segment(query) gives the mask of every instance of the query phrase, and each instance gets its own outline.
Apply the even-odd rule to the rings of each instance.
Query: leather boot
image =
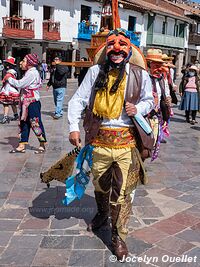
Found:
[[[99,229],[102,225],[107,223],[108,218],[109,214],[109,202],[110,192],[109,192],[105,194],[104,193],[95,191],[95,198],[97,205],[97,213],[88,226],[87,230],[90,231],[94,231]]]
[[[125,259],[128,255],[128,250],[126,244],[119,235],[118,232],[117,228],[116,226],[119,215],[120,209],[121,209],[121,205],[117,204],[119,205],[111,205],[111,211],[112,229],[112,241],[113,253],[117,258],[119,260]]]

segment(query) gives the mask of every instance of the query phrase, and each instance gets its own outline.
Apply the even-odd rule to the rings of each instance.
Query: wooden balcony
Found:
[[[96,33],[98,28],[99,27],[95,24],[87,24],[87,22],[80,22],[82,23],[78,23],[78,39],[87,40],[91,40],[92,35]]]
[[[44,40],[53,41],[57,41],[61,39],[60,34],[60,22],[46,21],[44,21],[43,24],[43,38]]]
[[[200,33],[198,33],[190,32],[189,34],[189,38],[188,43],[191,44],[198,45],[199,47],[200,43]]]
[[[34,20],[30,19],[21,18],[17,17],[3,17],[3,23],[2,36],[10,38],[22,38],[31,39],[35,37],[34,30]]]

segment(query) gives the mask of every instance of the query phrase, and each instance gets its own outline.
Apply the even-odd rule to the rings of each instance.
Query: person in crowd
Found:
[[[48,90],[51,85],[53,88],[53,95],[55,106],[55,112],[53,116],[54,119],[60,119],[63,115],[63,105],[66,87],[67,85],[68,67],[64,65],[61,64],[62,60],[61,57],[56,56],[54,60],[55,65],[52,69],[51,75],[46,87],[47,89]]]
[[[81,71],[77,74],[76,75],[78,78],[78,85],[79,87],[82,82],[88,70],[88,67],[81,67],[80,70]],[[82,57],[80,61],[84,62],[88,60],[84,57]]]
[[[8,78],[8,83],[16,88],[20,91],[20,102],[19,106],[20,110],[20,122],[19,126],[20,128],[20,132],[19,136],[20,136],[19,144],[17,148],[11,150],[10,153],[25,153],[26,149],[26,145],[28,144],[29,138],[30,129],[32,129],[37,138],[39,142],[39,148],[35,152],[36,154],[45,153],[45,145],[47,141],[44,128],[41,117],[41,107],[40,96],[39,91],[41,87],[41,80],[40,75],[36,67],[38,64],[38,56],[35,54],[27,54],[21,63],[21,67],[26,72],[23,78],[19,80],[14,79],[11,77]]]
[[[181,110],[185,110],[186,122],[191,123],[193,126],[196,122],[197,124],[196,117],[197,112],[199,109],[200,104],[199,102],[200,82],[198,75],[198,68],[194,65],[193,65],[188,68],[189,70],[188,75],[184,77],[183,77],[182,81],[180,85],[180,93],[182,97],[181,102],[179,108]],[[190,120],[190,116],[191,114],[191,118]]]
[[[48,70],[48,68],[47,64],[45,60],[42,60],[41,67],[41,78],[43,82],[46,78],[46,74]]]
[[[77,91],[69,102],[68,112],[68,116],[70,131],[69,139],[72,144],[76,146],[80,146],[80,131],[78,125],[83,111],[87,106],[84,122],[84,126],[86,135],[85,142],[93,147],[92,157],[93,161],[92,166],[93,182],[95,189],[95,196],[98,212],[88,227],[89,232],[97,230],[107,222],[110,210],[112,225],[112,244],[113,252],[119,260],[128,255],[128,249],[125,242],[128,233],[127,226],[131,212],[132,204],[131,194],[135,188],[141,173],[141,159],[138,151],[136,147],[136,131],[134,127],[132,118],[137,114],[145,115],[149,113],[153,107],[152,85],[148,73],[140,67],[129,62],[132,49],[134,49],[134,56],[143,59],[143,56],[135,48],[131,46],[130,38],[126,30],[120,29],[115,29],[108,34],[106,45],[106,59],[98,64],[90,67],[85,77]]]
[[[154,108],[149,115],[152,120],[157,124],[158,119],[158,124],[156,136],[156,141],[152,155],[152,160],[155,160],[158,156],[159,149],[160,147],[160,143],[164,143],[168,142],[163,137],[168,137],[169,133],[168,127],[168,123],[170,116],[170,110],[171,100],[169,87],[167,77],[167,72],[163,70],[163,66],[164,62],[162,59],[162,51],[159,49],[148,49],[146,59],[148,64],[150,76],[151,77],[152,85],[154,100]]]
[[[3,119],[0,122],[3,124],[11,122],[9,121],[12,120],[18,120],[19,116],[18,117],[17,105],[19,102],[19,93],[17,89],[10,85],[7,81],[7,80],[9,77],[13,77],[15,80],[17,77],[17,73],[16,69],[15,58],[9,56],[4,62],[5,75],[3,81],[3,85],[0,92],[0,103],[4,104],[3,105],[4,113]],[[11,119],[10,120],[9,113],[9,106],[11,105],[13,111],[14,117]]]

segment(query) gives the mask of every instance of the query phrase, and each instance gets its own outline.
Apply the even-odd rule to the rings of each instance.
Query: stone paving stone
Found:
[[[134,200],[133,205],[136,206],[142,206],[149,207],[153,207],[156,205],[152,202],[151,198],[147,197],[135,197]]]
[[[19,227],[19,229],[23,230],[26,229],[46,229],[49,225],[49,219],[45,219],[31,218],[27,218],[29,219],[24,218],[24,219],[21,223]]]
[[[6,228],[4,232],[3,230],[1,231],[0,232],[0,246],[5,247],[3,246],[7,246],[8,243],[14,232],[15,231],[11,232],[6,231]]]
[[[183,212],[179,213],[170,218],[170,220],[171,220],[180,224],[187,226],[192,226],[198,223],[199,221],[200,223],[200,219],[191,215],[186,212]]]
[[[58,249],[71,249],[72,247],[73,238],[68,236],[44,236],[40,245],[41,248]]]
[[[158,207],[136,207],[138,214],[141,218],[156,218],[163,217],[163,213],[161,211]]]
[[[39,245],[42,239],[42,236],[38,235],[14,235],[10,240],[8,249],[9,248],[10,250],[10,247],[25,248],[37,248]]]
[[[68,266],[76,266],[89,267],[93,267],[94,265],[98,267],[102,267],[103,265],[103,257],[104,253],[103,250],[97,251],[99,250],[73,250],[70,256]]]
[[[55,249],[57,250],[51,249],[38,249],[37,253],[31,266],[37,266],[37,267],[41,266],[43,267],[50,266],[54,267],[59,266],[65,266],[63,267],[69,266],[68,264],[70,253],[70,251],[65,249]]]
[[[195,204],[199,203],[200,201],[200,196],[198,197],[190,193],[191,194],[185,194],[181,196],[176,198],[177,199],[188,203]]]
[[[20,223],[20,220],[16,220],[4,219],[0,219],[0,231],[12,231],[16,230]]]
[[[153,244],[169,236],[165,233],[157,230],[150,226],[151,227],[147,227],[140,230],[136,230],[135,232],[131,233],[131,237],[132,235],[134,238],[142,240],[151,244]]]
[[[161,191],[157,192],[160,194],[166,195],[166,196],[175,198],[176,197],[177,197],[183,194],[183,193],[176,190],[171,189],[169,188],[170,189],[165,189]]]
[[[35,256],[37,250],[32,248],[23,248],[13,247],[9,248],[9,247],[2,253],[1,258],[1,264],[4,264],[10,266],[17,265],[21,267],[30,266]]]
[[[97,237],[80,236],[78,237],[74,237],[74,249],[86,249],[84,250],[89,249],[105,249],[105,246],[101,240],[96,238]]]
[[[177,223],[171,220],[171,218],[165,220],[163,220],[152,225],[152,227],[167,234],[168,234],[172,235],[182,231],[186,228],[187,228],[187,226]]]
[[[142,240],[131,237],[128,237],[126,241],[128,249],[130,253],[130,254],[139,255],[143,253],[149,249],[152,248],[152,245],[143,241]]]
[[[55,218],[54,218],[51,223],[50,228],[53,229],[65,229],[77,226],[79,223],[78,219],[76,218],[66,219],[59,220]]]
[[[150,225],[153,224],[159,220],[156,219],[143,219],[143,221],[146,225]]]
[[[185,241],[182,239],[177,238],[173,236],[171,236],[156,243],[157,246],[170,252],[174,253],[178,255],[187,254],[188,251],[195,247],[194,245],[190,243]]]
[[[182,232],[177,234],[176,236],[175,234],[175,237],[185,240],[185,241],[190,242],[196,245],[200,246],[200,235],[197,233],[198,232],[191,229],[186,229],[186,230]]]

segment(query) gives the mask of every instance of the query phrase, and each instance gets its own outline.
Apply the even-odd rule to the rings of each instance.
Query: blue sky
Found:
[[[200,3],[200,0],[192,0],[195,2]]]

